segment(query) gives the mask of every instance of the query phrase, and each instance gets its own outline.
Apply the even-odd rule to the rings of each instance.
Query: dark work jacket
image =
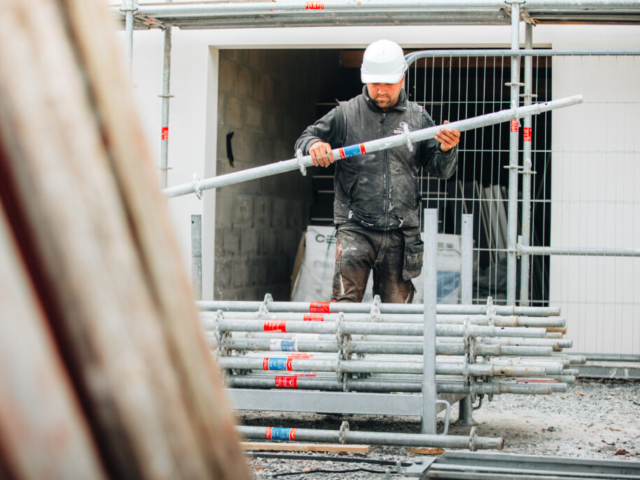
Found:
[[[448,178],[454,173],[457,163],[457,147],[445,153],[440,150],[440,144],[434,139],[414,144],[413,152],[405,145],[382,151],[360,155],[337,161],[334,182],[335,197],[334,204],[334,224],[353,222],[372,229],[385,230],[400,228],[407,229],[419,226],[420,192],[420,168],[425,167],[428,173],[444,179]],[[403,89],[396,105],[385,113],[369,98],[366,85],[361,95],[341,104],[315,123],[306,129],[296,143],[295,148],[300,150],[306,155],[311,145],[319,140],[329,143],[333,149],[402,133],[405,122],[411,131],[434,126],[434,122],[423,108],[414,102],[408,102]]]

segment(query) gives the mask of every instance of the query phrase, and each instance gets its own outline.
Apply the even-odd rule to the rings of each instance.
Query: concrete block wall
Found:
[[[323,90],[330,87],[338,69],[338,52],[334,50],[219,50],[219,81],[217,174],[221,175],[294,157],[294,142],[306,126],[315,121],[317,99]],[[268,291],[277,300],[289,300],[293,265],[300,239],[308,223],[312,198],[310,177],[304,177],[296,171],[223,188],[216,190],[214,297],[221,300],[261,300]],[[226,139],[229,132],[234,132],[232,139],[234,162],[233,168],[227,158]]]

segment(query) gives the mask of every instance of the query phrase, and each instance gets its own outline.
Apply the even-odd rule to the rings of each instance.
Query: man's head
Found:
[[[365,51],[361,68],[361,81],[366,84],[370,98],[383,110],[387,110],[396,104],[404,81],[404,74],[407,69],[407,64],[405,60],[402,48],[396,43],[386,40],[379,40],[369,45]]]

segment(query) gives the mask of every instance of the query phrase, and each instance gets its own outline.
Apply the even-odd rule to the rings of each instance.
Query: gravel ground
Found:
[[[485,402],[482,408],[473,414],[478,424],[478,435],[505,438],[505,453],[640,461],[640,382],[631,383],[579,382],[569,388],[569,393],[546,396],[530,396],[508,395],[496,396],[492,402]],[[388,466],[363,463],[346,463],[333,461],[291,460],[272,458],[249,458],[251,468],[256,478],[272,478],[320,480],[335,479],[367,479],[384,478],[384,471]],[[343,420],[349,421],[351,430],[385,431],[419,433],[419,417],[388,417],[266,413],[258,412],[241,412],[238,419],[242,424],[307,428],[338,429]],[[307,453],[295,452],[262,452],[269,455],[282,454],[375,460],[411,462],[416,455],[407,447],[373,446],[368,454]],[[470,427],[450,427],[450,435],[468,435]],[[372,471],[343,472],[363,467]],[[296,475],[277,475],[289,472],[303,472]],[[326,470],[332,473],[313,473],[314,470]]]

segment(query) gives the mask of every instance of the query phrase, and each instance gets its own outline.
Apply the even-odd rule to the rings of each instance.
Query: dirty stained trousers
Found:
[[[369,275],[373,270],[373,295],[380,295],[382,303],[411,303],[415,291],[411,280],[405,281],[402,276],[405,248],[405,239],[403,233],[398,229],[384,231],[369,229],[353,223],[338,225],[337,236],[337,249],[335,270],[333,279],[332,302],[361,302],[364,295]]]

